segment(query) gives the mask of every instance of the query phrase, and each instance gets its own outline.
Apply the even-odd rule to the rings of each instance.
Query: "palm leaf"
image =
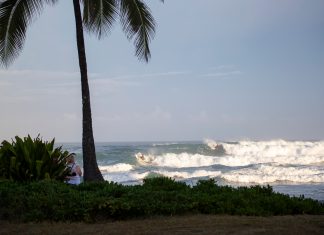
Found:
[[[155,22],[153,17],[151,14],[150,10],[145,3],[139,0],[120,0],[120,14],[122,26],[125,33],[129,40],[135,36],[134,42],[136,50],[135,54],[139,59],[143,59],[147,62],[149,60],[150,56],[149,41],[154,37],[155,31]]]
[[[117,14],[117,4],[116,0],[82,0],[83,4],[83,22],[86,30],[91,33],[95,33],[99,39],[104,35],[110,32],[110,30]]]
[[[0,63],[7,67],[19,54],[23,47],[26,35],[26,31],[27,27],[32,21],[35,16],[39,15],[43,8],[44,3],[53,4],[57,2],[57,0],[6,0],[1,2],[0,3]]]

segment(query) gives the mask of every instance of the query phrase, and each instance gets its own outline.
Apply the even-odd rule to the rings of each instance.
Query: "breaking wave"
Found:
[[[263,155],[259,153],[255,153],[254,155],[246,153],[241,155],[207,156],[209,155],[196,154],[192,154],[185,152],[178,154],[172,153],[168,153],[161,155],[157,155],[157,156],[149,154],[147,155],[143,154],[141,158],[137,157],[138,163],[143,164],[164,167],[184,168],[191,167],[199,167],[216,165],[220,165],[232,167],[241,166],[245,166],[263,163],[293,164],[302,165],[324,165],[324,155],[315,154],[313,155],[289,155],[285,154],[281,155],[272,154],[267,154]]]
[[[140,164],[157,168],[159,170],[152,170],[151,172],[174,178],[181,178],[185,179],[199,177],[218,177],[230,182],[249,183],[262,183],[287,182],[310,183],[324,183],[324,141],[313,142],[276,140],[272,141],[242,141],[234,143],[222,142],[218,142],[211,140],[205,140],[204,142],[210,150],[207,155],[201,152],[197,153],[192,153],[186,152],[176,153],[170,152],[156,155],[150,154],[137,153],[135,157]],[[220,145],[224,150],[225,154],[219,154]],[[214,171],[210,170],[213,165]]]
[[[119,164],[111,165],[103,166],[99,166],[100,171],[105,172],[125,172],[129,171],[133,169],[133,166],[129,164],[123,163],[117,163]]]
[[[139,153],[135,155],[140,164],[148,164],[163,167],[183,168],[190,167],[197,167],[208,166],[212,165],[217,164],[217,158],[216,158],[212,156],[207,156],[199,154],[192,154],[184,152],[184,153],[177,154],[173,153],[168,153],[161,155],[154,156],[154,155],[149,154],[147,155]]]
[[[227,181],[243,183],[256,183],[260,184],[269,183],[282,182],[305,183],[320,183],[324,182],[324,169],[315,167],[308,168],[304,167],[292,167],[260,165],[256,167],[237,170],[225,173],[221,177]]]
[[[175,178],[186,179],[204,177],[217,177],[221,175],[221,171],[216,171],[200,170],[196,170],[192,172],[182,171],[169,171],[163,170],[165,171],[155,171],[155,173],[168,177]]]

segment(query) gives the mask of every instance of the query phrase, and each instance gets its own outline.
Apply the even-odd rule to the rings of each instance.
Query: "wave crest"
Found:
[[[257,183],[261,184],[268,183],[281,182],[308,183],[324,183],[324,169],[320,169],[315,167],[314,168],[296,167],[289,167],[266,165],[261,165],[254,168],[249,168],[237,170],[222,174],[222,178],[228,181],[234,182],[245,183]]]
[[[150,154],[146,155],[141,153],[136,154],[135,156],[140,164],[148,164],[163,167],[185,168],[186,167],[197,167],[208,166],[212,165],[217,164],[217,160],[215,157],[198,154],[192,154],[184,152],[179,154],[172,153],[168,153],[161,155],[155,156]]]
[[[100,171],[105,172],[125,172],[129,171],[133,169],[133,166],[129,164],[123,163],[118,163],[118,164],[103,166],[99,166]]]

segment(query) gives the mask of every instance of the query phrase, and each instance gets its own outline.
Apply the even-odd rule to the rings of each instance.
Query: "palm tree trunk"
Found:
[[[97,164],[93,134],[91,113],[90,98],[89,86],[88,84],[87,67],[85,49],[82,20],[79,0],[73,0],[74,12],[75,16],[76,28],[77,44],[79,60],[80,71],[81,75],[82,99],[83,123],[82,147],[83,149],[84,179],[86,181],[97,181],[104,180],[100,172]]]

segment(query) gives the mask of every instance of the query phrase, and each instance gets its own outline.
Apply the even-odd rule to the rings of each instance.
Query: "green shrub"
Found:
[[[143,180],[143,187],[146,188],[154,190],[165,190],[169,191],[176,190],[183,190],[188,188],[190,187],[183,182],[176,182],[175,180],[168,177],[160,176],[162,177],[158,177],[146,178]]]
[[[0,178],[13,180],[14,181],[32,181],[46,179],[53,179],[63,181],[68,173],[65,160],[69,154],[67,151],[62,151],[62,147],[54,148],[54,139],[50,142],[44,142],[39,136],[33,140],[28,134],[28,137],[21,138],[17,136],[15,138],[11,143],[5,140],[0,144]]]
[[[202,181],[194,187],[187,186],[182,183],[164,177],[147,180],[143,185],[127,186],[111,182],[91,183],[84,183],[77,186],[49,180],[23,183],[8,180],[0,181],[0,219],[14,221],[40,221],[44,220],[55,221],[85,221],[90,222],[100,220],[123,219],[161,215],[168,215],[195,214],[199,213],[208,214],[251,215],[261,216],[307,214],[324,214],[324,204],[314,200],[301,197],[293,197],[273,192],[271,187],[262,187],[258,186],[233,188],[233,187],[216,185],[213,181]]]

